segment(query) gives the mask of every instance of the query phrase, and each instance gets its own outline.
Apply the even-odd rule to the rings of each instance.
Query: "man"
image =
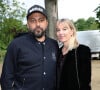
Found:
[[[42,7],[38,5],[34,5],[28,10],[27,17],[27,27],[29,32],[26,34],[16,38],[12,41],[8,47],[4,62],[2,71],[1,80],[1,86],[2,90],[55,90],[56,82],[56,60],[58,48],[58,45],[56,41],[46,36],[46,31],[48,24],[47,15],[46,10]]]

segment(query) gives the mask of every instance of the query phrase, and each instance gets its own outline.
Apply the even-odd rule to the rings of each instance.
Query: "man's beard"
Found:
[[[40,38],[45,35],[46,31],[47,30],[42,30],[44,29],[40,27],[36,27],[36,28],[32,30],[33,29],[29,29],[29,30],[34,37],[36,38]]]

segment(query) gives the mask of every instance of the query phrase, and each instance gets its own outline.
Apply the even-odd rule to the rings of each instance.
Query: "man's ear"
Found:
[[[29,27],[28,22],[26,25],[28,29]]]
[[[49,23],[47,20],[47,28],[49,24]]]

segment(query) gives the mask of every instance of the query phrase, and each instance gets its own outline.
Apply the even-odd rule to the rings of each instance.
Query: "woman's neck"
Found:
[[[62,51],[63,56],[64,55],[68,53],[68,47],[67,46],[63,46]]]
[[[68,53],[68,48],[69,42],[67,41],[63,43],[62,54],[64,55]]]

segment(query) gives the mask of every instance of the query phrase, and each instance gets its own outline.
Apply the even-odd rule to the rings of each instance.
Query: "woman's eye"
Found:
[[[60,29],[56,29],[57,32],[61,30]]]
[[[65,27],[63,30],[67,30]]]

